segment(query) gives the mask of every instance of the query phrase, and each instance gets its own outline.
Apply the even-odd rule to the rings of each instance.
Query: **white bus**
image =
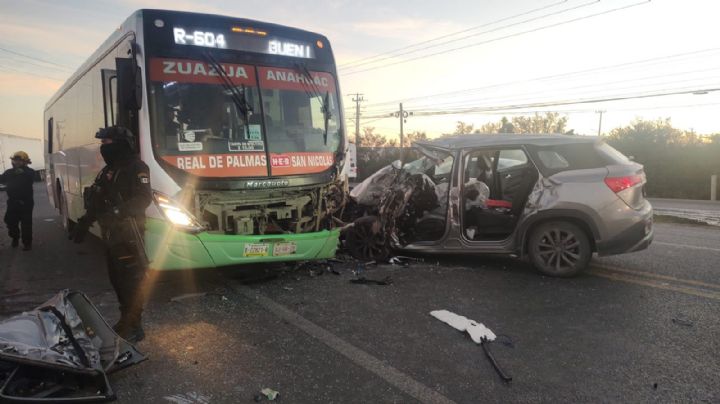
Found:
[[[231,17],[158,10],[140,10],[131,15],[76,72],[47,103],[44,114],[45,124],[46,181],[52,204],[59,210],[68,229],[84,212],[82,193],[104,165],[95,135],[98,128],[121,124],[136,134],[140,157],[148,164],[156,202],[148,208],[145,241],[152,269],[210,268],[244,263],[328,258],[334,256],[339,236],[335,217],[346,199],[346,181],[343,171],[345,144],[343,112],[335,64],[329,41],[322,35],[279,25]]]

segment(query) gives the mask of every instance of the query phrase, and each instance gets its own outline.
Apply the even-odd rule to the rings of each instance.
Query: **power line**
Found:
[[[556,27],[576,22],[623,10],[649,3],[651,0],[644,1],[611,9],[596,13],[559,22],[528,30],[510,34],[496,38],[444,50],[428,54],[389,63],[364,69],[344,73],[344,75],[350,75],[375,70],[426,58],[478,46],[502,40]]]
[[[373,119],[363,122],[363,125],[366,125],[370,123],[385,119],[388,119],[392,117],[388,116],[386,117],[382,117]]]
[[[524,20],[478,33],[473,34],[450,40],[435,44],[430,45],[423,49],[418,49],[396,54],[378,59],[356,64],[347,69],[354,69],[359,66],[376,63],[380,61],[406,55],[434,48],[456,42],[462,41],[474,37],[499,31],[516,26],[558,15],[571,11],[590,6],[600,2],[600,0],[593,0],[593,1],[569,8]]]
[[[563,92],[570,90],[575,90],[565,94],[565,96],[576,94],[580,92],[584,94],[590,89],[600,87],[604,90],[610,90],[615,91],[622,90],[641,89],[652,85],[657,86],[659,85],[664,86],[708,80],[716,80],[720,77],[714,76],[709,77],[696,77],[688,79],[668,81],[657,83],[642,83],[632,86],[625,86],[617,88],[617,84],[632,82],[636,83],[646,79],[644,78],[617,81],[613,82],[591,84],[558,89]],[[527,95],[544,94],[548,94],[548,89],[538,89],[537,91],[527,92],[520,94],[490,97],[485,97],[482,99],[469,99],[439,103],[435,103],[424,105],[414,105],[410,108],[421,108],[430,107],[434,108],[443,107],[461,107],[481,101],[494,102],[505,100],[511,100],[521,98],[519,100],[528,99]],[[713,70],[717,72],[718,68],[705,70],[709,71]],[[664,76],[655,76],[647,78],[659,78]],[[680,75],[687,74],[691,72],[677,74]],[[647,91],[651,91],[654,89],[648,88]],[[699,86],[703,83],[695,83]]]
[[[52,77],[44,75],[36,74],[22,70],[7,66],[1,65],[0,66],[0,70],[5,70],[3,71],[9,72],[16,73],[24,75],[28,75],[41,78],[57,81],[62,81],[62,79]]]
[[[423,116],[446,115],[495,112],[531,108],[538,108],[569,105],[615,101],[665,96],[698,93],[716,91],[720,89],[710,88],[695,88],[681,88],[658,90],[654,92],[644,92],[627,95],[627,94],[607,96],[599,97],[601,96],[583,98],[572,100],[565,100],[538,102],[528,102],[520,104],[512,104],[501,106],[480,106],[440,110],[414,110],[414,116]],[[383,118],[390,117],[390,113],[381,115],[370,116],[367,118]]]
[[[415,116],[453,115],[460,114],[470,114],[480,112],[509,110],[531,108],[550,107],[554,106],[575,105],[628,100],[690,94],[716,91],[720,91],[720,83],[712,87],[706,88],[659,90],[664,92],[658,92],[646,94],[624,95],[608,96],[604,98],[582,99],[547,102],[534,103],[510,105],[491,107],[479,107],[463,109],[440,111],[419,111],[415,112]]]
[[[481,99],[470,99],[459,101],[444,103],[436,103],[428,105],[414,105],[407,107],[417,112],[442,109],[447,110],[462,110],[468,108],[479,108],[478,102],[493,105],[504,103],[521,103],[523,104],[536,102],[532,97],[527,97],[527,95],[538,94],[546,94],[547,90],[541,90],[530,93],[514,94],[504,96],[488,97]],[[680,84],[691,83],[695,86],[705,85],[701,83],[695,81],[711,79],[716,82],[720,77],[711,77],[695,78],[683,80],[677,80],[654,84],[664,86],[662,90],[655,88],[646,88],[649,84],[642,84],[635,86],[625,86],[618,88],[607,88],[607,90],[627,92],[629,90],[641,91],[643,93],[658,91],[666,91],[689,88],[687,86],[681,87],[676,86]],[[599,83],[586,86],[576,86],[578,87],[568,88],[577,90],[563,95],[563,96],[584,95],[588,96],[584,98],[598,98],[607,97],[607,91],[595,91],[595,94],[590,95],[584,88],[601,86]],[[389,116],[396,111],[389,109],[373,111],[369,118]],[[665,86],[674,86],[672,89]],[[613,83],[605,84],[606,87]]]
[[[568,114],[596,114],[596,109],[531,109],[527,110],[507,110],[479,111],[472,114],[481,115],[498,116],[511,115],[525,115],[551,113]],[[620,108],[614,108],[604,107],[606,112],[623,112],[632,111],[655,110],[667,109],[690,108],[707,107],[720,105],[720,102],[710,102],[706,103],[686,104],[681,104],[646,107]],[[384,119],[394,119],[394,116],[385,116],[387,117],[376,118],[365,122],[368,123]]]
[[[350,67],[354,67],[372,62],[368,62],[368,60],[377,59],[380,57],[416,47],[422,45],[461,34],[490,26],[536,12],[551,8],[563,3],[565,3],[569,0],[564,0],[545,6],[490,22],[448,34],[426,40],[388,51],[377,54],[368,58],[360,59],[338,65],[338,69],[344,69]],[[402,55],[392,55],[389,57],[394,57]],[[483,33],[471,35],[471,36],[480,35]],[[382,58],[378,60],[383,60],[387,58]],[[439,46],[437,45],[432,45],[432,47]],[[440,44],[448,43],[446,41]]]
[[[400,102],[406,102],[423,99],[444,97],[448,96],[482,91],[494,88],[539,81],[549,81],[590,73],[595,73],[605,70],[614,70],[618,68],[629,66],[662,63],[672,59],[679,59],[711,52],[719,52],[720,48],[711,48],[706,49],[669,55],[611,65],[587,69],[526,79],[512,81],[496,84],[468,89],[425,95],[370,104],[366,107],[371,109],[386,105],[395,105]]]
[[[630,108],[618,109],[612,108],[614,109],[607,109],[607,111],[612,112],[622,112],[642,110],[649,110],[668,109],[687,108],[691,108],[706,107],[720,105],[720,102],[715,102],[713,103],[686,104],[680,105],[660,106],[646,107]]]
[[[51,66],[44,65],[26,60],[20,60],[12,56],[8,57],[10,58],[0,58],[0,61],[4,61],[14,63],[12,64],[29,65],[37,67],[44,69],[51,69],[55,71],[59,71],[66,72],[66,70]]]
[[[27,58],[33,60],[56,66],[66,70],[71,71],[72,69],[66,66],[59,64],[36,57],[4,48],[5,47],[0,47],[0,51],[2,51],[19,56]]]

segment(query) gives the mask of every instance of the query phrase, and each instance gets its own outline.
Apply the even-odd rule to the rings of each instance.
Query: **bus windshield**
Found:
[[[232,177],[267,176],[270,165],[270,175],[307,174],[321,172],[332,166],[340,141],[339,110],[335,80],[331,73],[260,66],[220,63],[222,73],[205,61],[166,59],[151,60],[150,83],[151,123],[155,153],[170,164],[196,175],[212,177]]]

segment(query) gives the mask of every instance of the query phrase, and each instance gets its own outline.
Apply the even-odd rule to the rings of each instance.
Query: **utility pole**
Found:
[[[352,101],[356,103],[356,114],[355,124],[356,128],[355,135],[355,139],[356,147],[359,148],[360,146],[360,135],[359,131],[360,123],[360,102],[364,101],[363,94],[355,93]],[[352,95],[354,94],[349,94]]]
[[[404,146],[404,125],[407,121],[408,116],[413,115],[412,111],[409,113],[403,109],[403,104],[399,102],[399,111],[390,115],[395,117],[400,118],[400,147],[403,148]]]
[[[404,148],[404,137],[403,124],[405,120],[405,117],[402,103],[399,103],[399,107],[400,125],[400,148]]]
[[[603,113],[607,111],[603,110],[596,110],[596,114],[597,112],[599,115],[599,121],[598,132],[598,136],[601,136],[602,121]]]

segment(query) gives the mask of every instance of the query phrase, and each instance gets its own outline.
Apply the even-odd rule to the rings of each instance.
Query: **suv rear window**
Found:
[[[627,163],[631,161],[628,157],[608,144],[604,142],[598,143],[596,148],[601,155],[605,157],[610,164],[623,164]]]
[[[603,167],[609,164],[615,164],[606,156],[601,155],[593,143],[576,143],[572,144],[557,145],[546,147],[537,147],[536,152],[540,164],[545,172],[554,173],[567,170],[590,169]]]
[[[546,167],[552,170],[565,169],[570,166],[569,162],[561,155],[557,151],[553,150],[538,150],[538,156],[542,164]]]

